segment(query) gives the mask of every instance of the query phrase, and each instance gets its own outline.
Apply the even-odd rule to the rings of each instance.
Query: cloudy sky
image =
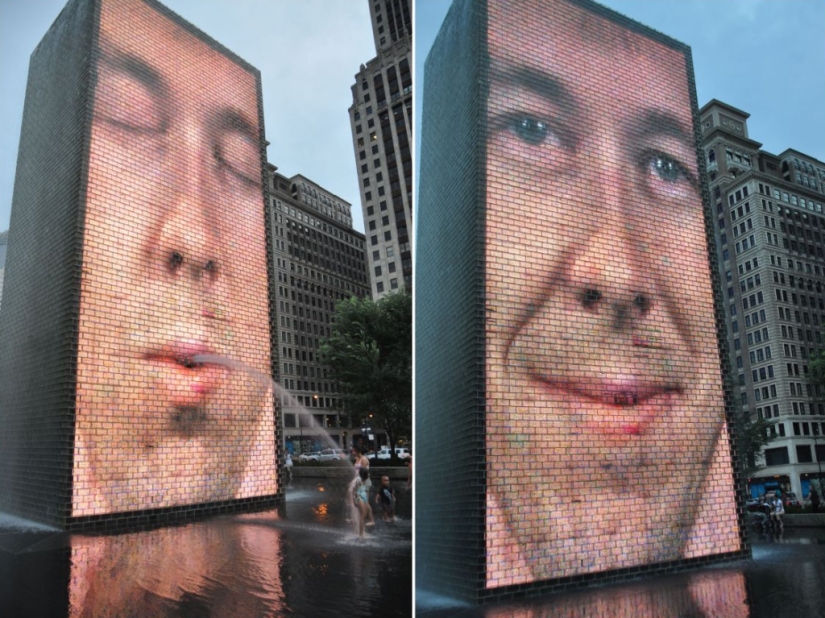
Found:
[[[599,0],[602,4],[687,44],[692,48],[699,106],[715,98],[751,114],[748,123],[749,137],[763,144],[763,149],[777,155],[789,147],[812,156],[825,164],[825,20],[825,1],[816,0]],[[416,0],[416,78],[422,75],[424,60],[451,3],[446,0]],[[416,79],[416,112],[420,114],[421,79]]]
[[[354,226],[363,232],[358,183],[347,110],[351,103],[351,86],[361,65],[375,56],[367,0],[162,0],[164,4],[230,49],[261,71],[269,161],[286,175],[303,174],[352,204]],[[0,231],[8,229],[29,56],[68,0],[0,0]]]

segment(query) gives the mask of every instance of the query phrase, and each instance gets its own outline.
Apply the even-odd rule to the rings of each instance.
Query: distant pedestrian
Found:
[[[375,502],[382,507],[383,515],[383,521],[387,522],[391,522],[395,521],[395,515],[396,499],[395,490],[391,487],[389,477],[385,475],[381,477],[381,484],[376,495]]]
[[[782,517],[785,513],[784,506],[780,491],[776,491],[775,495],[772,501],[772,506],[771,519],[772,523],[776,523],[778,526],[778,531],[783,533],[784,527]]]
[[[285,459],[284,467],[286,472],[287,482],[291,484],[292,480],[292,471],[293,463],[290,452],[287,452]]]
[[[816,491],[812,486],[809,497],[811,502],[812,508],[812,513],[817,513],[820,503],[820,497]]]

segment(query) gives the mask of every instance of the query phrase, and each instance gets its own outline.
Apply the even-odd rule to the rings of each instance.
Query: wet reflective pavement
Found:
[[[462,618],[536,618],[540,617],[579,618],[816,618],[825,617],[825,529],[819,528],[787,529],[779,538],[758,534],[752,535],[753,559],[670,576],[663,576],[568,593],[476,607],[461,605],[450,599],[416,591],[416,615],[425,618],[457,617]]]
[[[345,501],[346,483],[334,480],[296,479],[287,491],[284,510],[220,517],[185,525],[129,534],[92,536],[20,527],[19,523],[0,515],[0,616],[7,617],[157,617],[285,616],[412,616],[412,549],[411,496],[403,491],[403,482],[395,485],[399,498],[399,521],[385,524],[379,516],[364,540],[354,534]]]

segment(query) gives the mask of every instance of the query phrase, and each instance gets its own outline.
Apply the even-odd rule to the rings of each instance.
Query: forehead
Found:
[[[146,63],[164,79],[172,90],[187,90],[189,94],[197,94],[201,98],[233,100],[232,104],[242,106],[257,105],[257,80],[255,75],[177,21],[141,0],[104,0],[101,10],[100,45],[103,52],[130,56]]]
[[[605,105],[611,101],[655,105],[675,102],[689,114],[690,101],[685,53],[659,42],[588,10],[563,0],[524,0],[515,3],[504,0],[489,0],[488,49],[492,65],[505,71],[513,67],[521,66],[552,74],[565,84],[567,89],[580,96],[592,93],[602,97]]]

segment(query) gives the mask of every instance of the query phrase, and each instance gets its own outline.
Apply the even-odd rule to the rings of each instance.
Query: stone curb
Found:
[[[787,514],[783,516],[784,525],[787,527],[825,527],[825,513],[804,513],[802,514]]]
[[[294,479],[303,478],[346,479],[354,477],[354,471],[352,467],[330,466],[293,466],[292,469]],[[407,467],[376,467],[370,467],[370,476],[374,479],[383,475],[387,475],[391,480],[402,480],[406,481],[408,473]]]

